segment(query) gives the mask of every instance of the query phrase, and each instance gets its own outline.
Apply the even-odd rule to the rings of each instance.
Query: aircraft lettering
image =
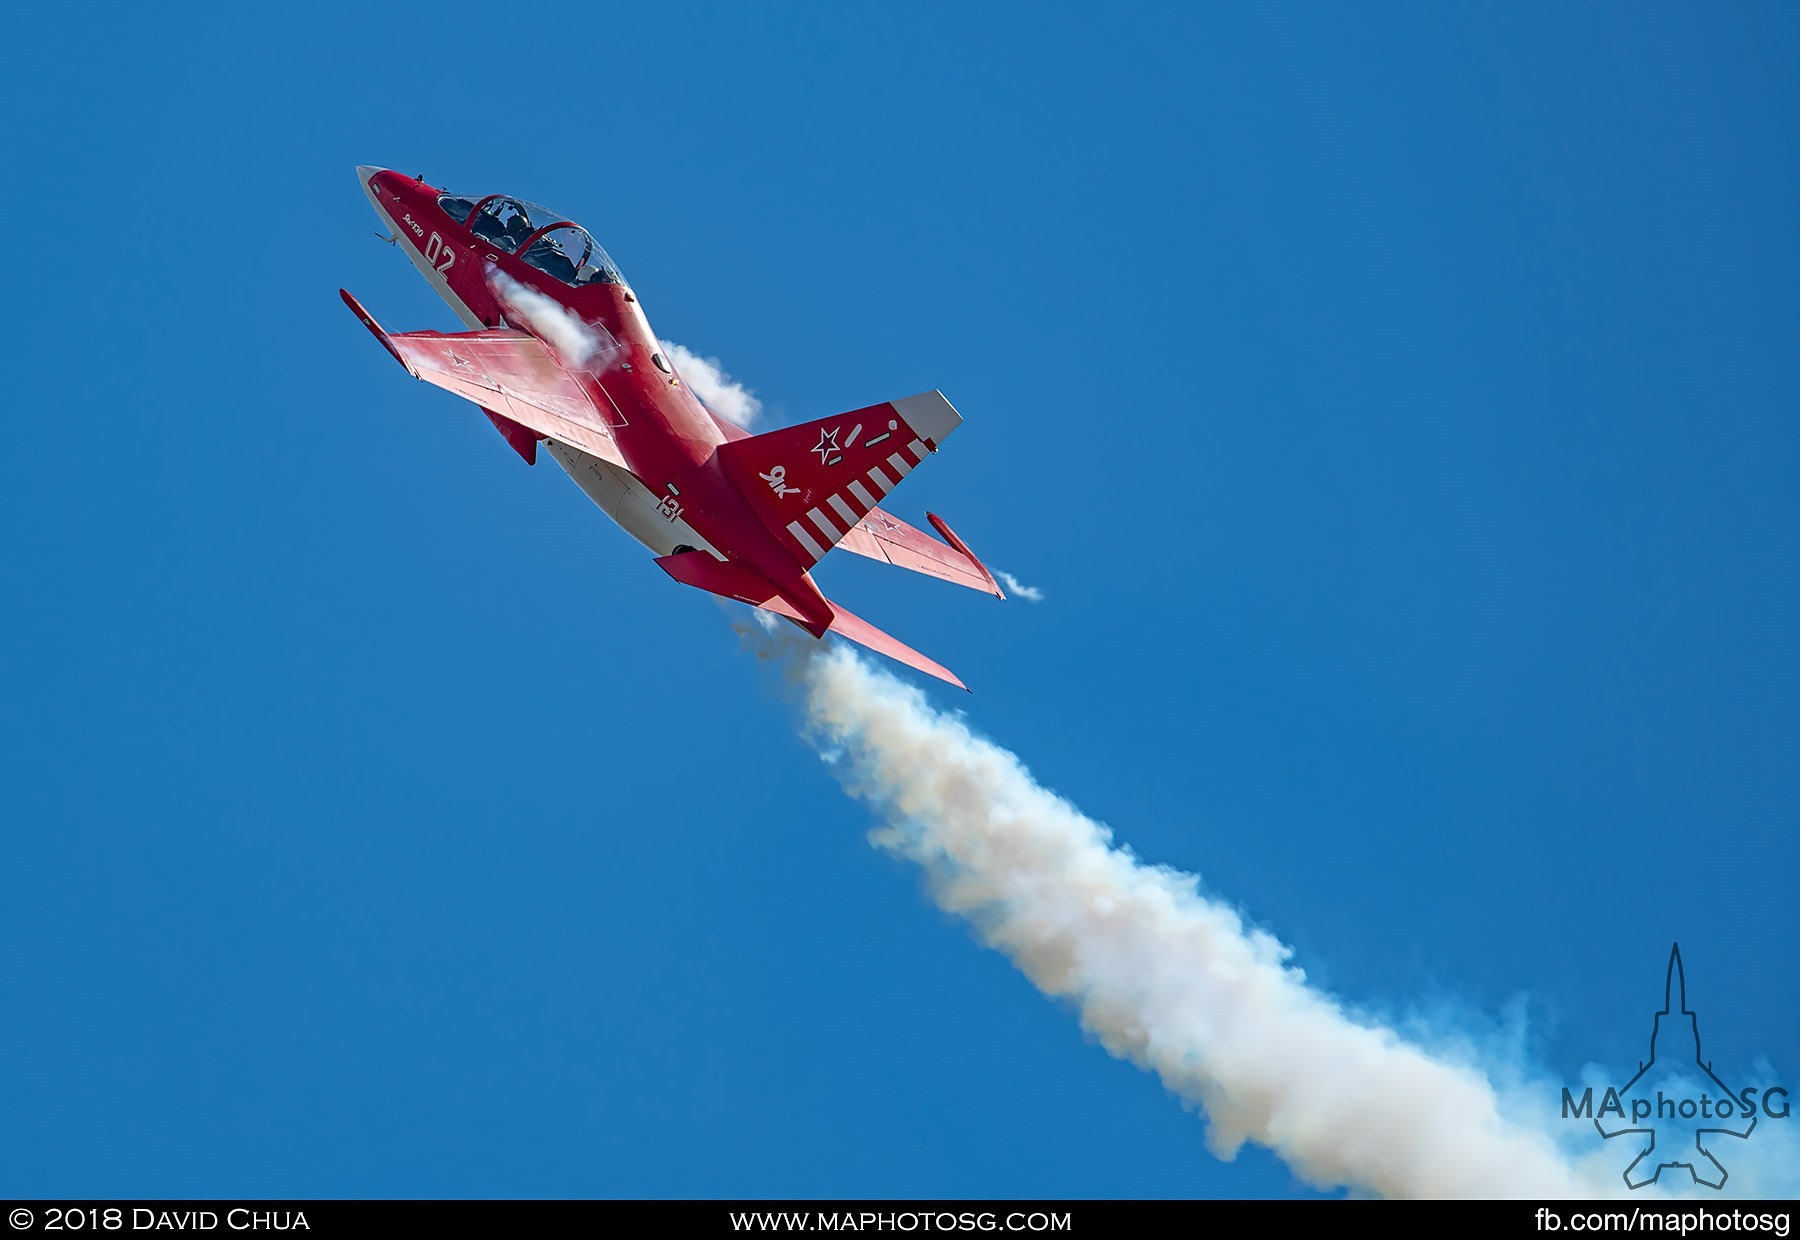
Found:
[[[674,495],[663,496],[656,511],[672,523],[681,518],[683,507]]]
[[[425,256],[428,263],[441,273],[447,272],[454,263],[454,249],[442,240],[437,232],[432,232],[425,248]]]
[[[787,472],[784,465],[776,465],[767,472],[758,475],[767,483],[778,498],[783,498],[788,495],[799,493],[800,488],[785,486]]]
[[[413,220],[409,213],[405,213],[402,217],[403,222],[410,227],[416,237],[423,238],[425,234],[422,226]]]

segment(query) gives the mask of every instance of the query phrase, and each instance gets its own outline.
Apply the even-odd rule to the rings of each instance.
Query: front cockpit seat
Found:
[[[543,239],[533,245],[525,257],[527,263],[564,283],[574,284],[576,272],[573,262],[556,246]]]

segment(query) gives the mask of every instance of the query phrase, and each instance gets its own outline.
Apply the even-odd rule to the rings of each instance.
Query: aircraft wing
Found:
[[[596,410],[588,395],[542,343],[527,333],[504,329],[459,333],[429,331],[388,334],[348,292],[340,290],[342,298],[396,359],[417,378],[460,395],[487,411],[615,464],[629,468],[617,446],[606,417]]]
[[[1004,598],[1004,594],[985,567],[935,513],[927,513],[932,524],[954,542],[950,547],[877,507],[870,512],[836,545],[840,549]]]

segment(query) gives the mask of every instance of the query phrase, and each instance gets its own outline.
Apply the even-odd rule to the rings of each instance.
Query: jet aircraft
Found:
[[[949,670],[824,598],[811,569],[837,547],[1004,598],[991,573],[939,515],[927,513],[942,542],[895,518],[878,505],[960,425],[960,415],[937,390],[755,435],[710,409],[683,379],[654,334],[634,289],[590,233],[558,212],[507,195],[460,196],[394,171],[359,165],[361,188],[401,249],[469,330],[388,333],[349,292],[340,290],[345,303],[410,374],[474,402],[527,464],[535,464],[540,443],[601,510],[656,556],[656,563],[676,581],[783,616],[817,639],[831,632],[965,689]]]

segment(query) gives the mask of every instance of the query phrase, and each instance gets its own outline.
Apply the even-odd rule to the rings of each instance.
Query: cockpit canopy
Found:
[[[445,194],[438,203],[448,214],[494,246],[521,257],[524,262],[566,284],[577,287],[593,283],[624,284],[617,266],[586,230],[540,205],[498,194],[477,200]]]
[[[522,257],[525,262],[570,285],[579,286],[594,283],[623,284],[623,279],[610,258],[583,228],[569,222],[542,232],[528,247]]]

